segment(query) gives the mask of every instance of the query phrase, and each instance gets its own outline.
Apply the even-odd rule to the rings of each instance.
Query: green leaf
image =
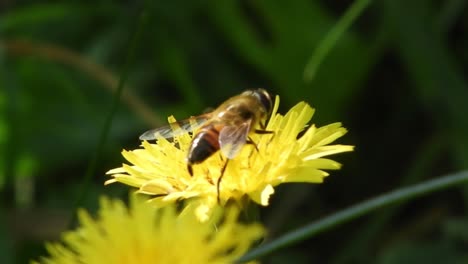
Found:
[[[251,260],[257,259],[281,248],[286,247],[324,232],[359,217],[386,206],[413,199],[438,191],[468,183],[468,170],[444,176],[415,185],[408,187],[401,188],[389,193],[381,195],[340,211],[322,219],[311,223],[301,228],[285,234],[269,243],[261,246],[251,251],[239,260],[240,263],[247,262]]]

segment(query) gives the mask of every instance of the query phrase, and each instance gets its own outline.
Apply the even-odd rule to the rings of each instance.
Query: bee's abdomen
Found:
[[[194,164],[201,163],[220,149],[219,143],[218,138],[219,140],[219,133],[214,126],[210,126],[205,128],[201,129],[193,139],[191,145],[189,149],[187,160],[189,164]]]

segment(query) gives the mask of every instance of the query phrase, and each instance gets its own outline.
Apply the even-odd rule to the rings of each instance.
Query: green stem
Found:
[[[241,263],[257,259],[270,253],[276,250],[306,239],[330,229],[341,224],[357,218],[370,212],[385,206],[408,200],[461,184],[468,183],[468,171],[464,171],[441,177],[408,187],[401,188],[394,191],[368,200],[343,210],[291,232],[286,234],[271,242],[253,250],[241,258],[238,262]]]
[[[324,58],[335,45],[343,34],[352,24],[356,19],[371,2],[371,0],[356,0],[346,12],[338,21],[335,25],[328,33],[318,45],[308,62],[305,68],[304,73],[304,79],[306,83],[311,83],[314,78],[317,71]]]
[[[135,53],[140,36],[148,19],[147,13],[143,10],[139,17],[134,34],[131,36],[129,48],[119,81],[115,95],[114,95],[110,111],[106,118],[101,132],[96,150],[88,166],[81,185],[80,191],[74,205],[75,209],[80,206],[85,197],[91,181],[91,179],[95,171],[110,129],[114,115],[118,108],[120,102],[120,98],[126,81],[128,76],[129,69]],[[74,212],[69,225],[70,229],[76,222],[76,213]]]

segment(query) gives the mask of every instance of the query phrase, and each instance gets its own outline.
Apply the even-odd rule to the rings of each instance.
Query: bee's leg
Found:
[[[188,163],[187,166],[188,171],[191,177],[192,175],[193,177],[193,173],[192,164],[191,163]]]
[[[253,131],[257,134],[263,134],[261,135],[266,134],[274,134],[275,132],[270,130],[256,129]]]
[[[272,134],[273,135],[270,139],[268,143],[270,143],[273,138],[275,134],[275,131],[270,130],[266,130],[266,124],[261,122],[260,123],[260,128],[262,129],[256,129],[255,128],[254,133],[264,135],[268,134]]]
[[[248,137],[246,141],[246,144],[250,144],[254,146],[254,147],[258,154],[259,150],[259,149],[257,145],[252,139],[253,138]],[[254,151],[252,150],[249,155],[248,158],[247,163],[248,161],[248,165],[249,167],[252,165],[250,165],[252,154],[253,156]]]
[[[266,124],[264,122],[260,122],[259,124],[261,129],[255,129],[254,132],[258,134],[274,134],[274,131],[266,130]]]
[[[226,159],[226,161],[223,167],[222,166],[220,177],[218,178],[217,185],[217,201],[219,205],[220,203],[220,184],[227,166],[229,159]]]
[[[260,129],[256,129],[255,128],[254,133],[262,135],[267,135],[271,134],[273,136],[271,137],[270,138],[268,142],[268,144],[271,142],[274,137],[275,133],[275,131],[267,130]]]
[[[246,144],[250,144],[254,146],[258,153],[259,150],[257,144],[251,139],[253,138],[248,137],[246,141]]]

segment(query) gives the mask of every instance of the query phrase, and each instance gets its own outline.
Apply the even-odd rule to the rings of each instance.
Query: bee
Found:
[[[258,150],[256,145],[249,136],[251,133],[264,134],[271,134],[274,132],[266,130],[266,122],[271,113],[273,105],[271,96],[265,89],[257,89],[255,90],[248,90],[236,96],[230,98],[220,105],[214,111],[176,122],[177,126],[173,124],[147,131],[138,138],[141,140],[154,140],[158,138],[172,138],[184,133],[193,132],[194,135],[188,150],[186,161],[189,174],[193,177],[193,165],[201,163],[214,154],[219,150],[226,159],[217,182],[218,201],[219,199],[219,193],[220,183],[229,160],[237,156],[237,155],[245,144],[252,144]]]

